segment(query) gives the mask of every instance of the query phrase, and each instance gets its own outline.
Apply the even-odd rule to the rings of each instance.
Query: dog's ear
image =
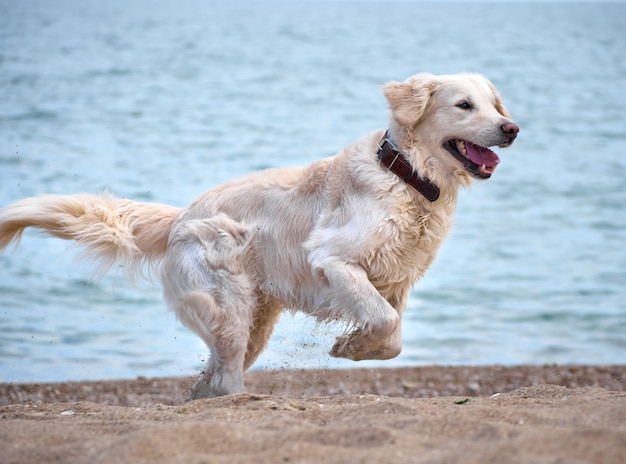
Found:
[[[394,118],[399,125],[409,127],[413,126],[420,121],[427,107],[429,100],[435,92],[438,86],[435,75],[430,74],[418,74],[403,82],[399,82],[393,81],[386,84],[383,88],[383,92],[389,103]]]
[[[499,114],[509,119],[511,118],[510,113],[504,105],[503,101],[498,91],[494,85],[487,79],[487,82],[494,96],[495,100],[495,108]]]

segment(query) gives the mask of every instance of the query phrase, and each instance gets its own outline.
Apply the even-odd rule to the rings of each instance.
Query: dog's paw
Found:
[[[212,375],[209,381],[204,376],[198,380],[192,389],[191,394],[191,400],[207,398],[213,398],[230,394],[241,393],[245,392],[245,389],[241,380],[241,375],[237,376],[220,373]]]
[[[329,353],[331,356],[339,358],[345,358],[352,359],[348,354],[346,349],[348,336],[341,336],[343,337],[338,337],[335,343]]]
[[[401,344],[397,343],[393,340],[386,338],[382,340],[374,340],[371,338],[363,335],[361,331],[358,329],[349,334],[338,337],[336,342],[329,353],[331,356],[349,359],[356,361],[365,360],[383,360],[396,357],[401,352]]]
[[[334,345],[329,353],[331,356],[349,359],[356,361],[364,359],[363,355],[369,350],[366,343],[367,339],[363,337],[360,329],[356,329],[351,333],[338,337]]]
[[[200,378],[194,386],[191,391],[191,400],[201,399],[206,398],[213,398],[217,396],[211,387],[209,382],[207,382],[204,378]]]

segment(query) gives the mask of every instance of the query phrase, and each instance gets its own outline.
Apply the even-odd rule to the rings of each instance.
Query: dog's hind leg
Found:
[[[258,303],[254,313],[253,320],[244,363],[244,371],[248,369],[256,360],[267,344],[270,337],[283,309],[283,305],[272,297],[265,295],[258,296]]]
[[[203,375],[192,391],[192,398],[212,397],[244,391],[243,378],[244,365],[257,298],[255,288],[245,266],[248,251],[245,231],[235,222],[224,216],[217,216],[208,219],[187,221],[178,226],[172,235],[161,273],[165,297],[182,323],[197,334],[206,344],[211,354]]]
[[[241,311],[242,308],[229,305],[218,305],[215,296],[207,293],[194,292],[180,302],[177,309],[178,316],[182,323],[200,336],[210,350],[210,357],[207,363],[204,373],[193,389],[192,394],[193,399],[218,396],[234,393],[244,392],[243,375],[243,368],[250,327],[249,310]]]

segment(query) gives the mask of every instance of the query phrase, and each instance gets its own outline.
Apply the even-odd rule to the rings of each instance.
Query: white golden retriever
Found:
[[[390,129],[372,132],[333,156],[304,167],[264,170],[208,190],[186,209],[88,194],[66,196],[46,195],[22,200],[0,209],[0,248],[19,240],[25,227],[37,227],[53,236],[77,241],[89,257],[99,258],[103,272],[116,262],[126,267],[130,278],[141,276],[146,264],[158,271],[168,303],[182,323],[201,337],[212,353],[205,371],[192,393],[195,398],[216,396],[244,391],[243,374],[263,350],[283,309],[299,309],[319,320],[344,321],[351,327],[334,345],[329,354],[354,360],[393,358],[401,352],[401,319],[412,286],[426,273],[451,225],[459,187],[470,185],[472,178],[489,179],[500,159],[488,146],[508,147],[519,133],[494,86],[481,75],[467,74],[440,76],[420,73],[403,82],[389,82],[383,89],[391,109]]]

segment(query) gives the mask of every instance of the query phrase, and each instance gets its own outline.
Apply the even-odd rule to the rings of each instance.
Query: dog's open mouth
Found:
[[[458,140],[447,141],[444,146],[456,159],[463,163],[466,170],[475,177],[482,179],[488,179],[495,170],[500,160],[496,153],[486,147],[479,146],[468,141]]]

